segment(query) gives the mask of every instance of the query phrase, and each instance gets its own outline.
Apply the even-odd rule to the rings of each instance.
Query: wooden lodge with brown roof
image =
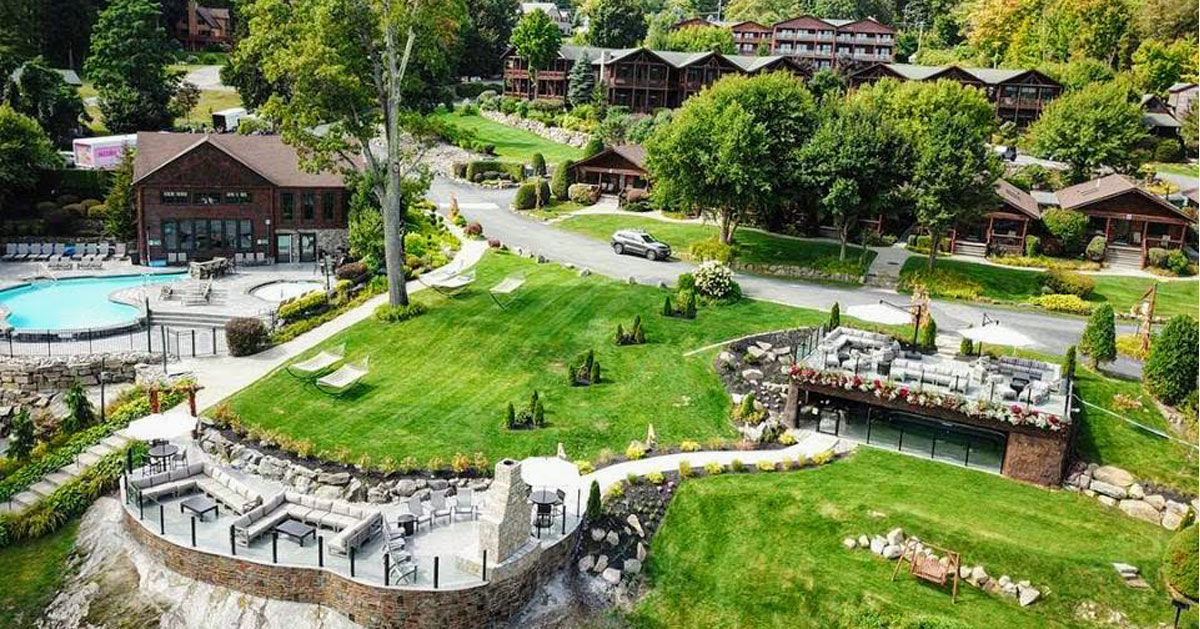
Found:
[[[194,0],[188,0],[183,16],[174,27],[175,34],[186,50],[197,51],[212,48],[229,49],[232,44],[232,25],[230,8],[201,6]]]
[[[597,185],[603,194],[619,194],[629,189],[649,189],[649,180],[645,167],[646,151],[641,145],[627,144],[609,147],[592,156],[575,163],[572,167],[572,174],[574,182]]]
[[[222,256],[242,263],[315,262],[320,252],[333,253],[347,246],[349,195],[341,174],[304,172],[295,149],[283,143],[279,136],[142,132],[138,134],[133,184],[137,213],[139,258],[146,264],[183,264]]]
[[[1023,255],[1027,236],[1040,233],[1041,209],[1032,195],[1002,179],[998,179],[994,188],[999,202],[995,208],[982,214],[979,221],[974,224],[956,227],[951,234],[951,251],[957,254],[983,257],[994,254]]]

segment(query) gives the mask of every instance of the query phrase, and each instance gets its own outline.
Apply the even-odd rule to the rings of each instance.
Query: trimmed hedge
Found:
[[[599,196],[599,190],[597,186],[591,184],[581,183],[570,184],[568,191],[569,200],[582,205],[591,205],[597,203]]]
[[[254,317],[239,317],[227,321],[225,328],[226,340],[230,355],[236,357],[251,355],[256,353],[267,347],[270,341],[270,335],[263,321]]]
[[[1092,303],[1085,301],[1078,296],[1073,294],[1049,294],[1031,298],[1029,303],[1051,311],[1083,315],[1090,315],[1094,307]]]
[[[542,178],[527,181],[520,186],[514,199],[513,204],[514,208],[520,210],[527,210],[539,207],[538,202],[538,194],[540,189],[541,207],[545,207],[551,203],[552,199],[550,185]]]
[[[281,305],[278,312],[279,317],[286,321],[292,321],[312,316],[328,309],[329,305],[327,295],[322,291],[314,291]]]
[[[408,320],[424,314],[427,309],[425,305],[419,302],[415,302],[407,305],[401,305],[393,306],[389,304],[382,304],[375,309],[373,314],[376,319],[383,322],[392,323],[400,322]]]
[[[1193,600],[1198,598],[1198,574],[1200,574],[1200,532],[1195,524],[1176,533],[1168,543],[1163,566],[1165,580],[1175,591]]]
[[[462,176],[469,181],[477,183],[489,178],[489,174],[493,173],[504,176],[513,181],[519,182],[524,180],[524,165],[519,163],[498,161],[499,160],[479,160],[466,163]]]
[[[1095,288],[1095,282],[1091,277],[1060,269],[1051,269],[1043,275],[1043,284],[1052,294],[1068,294],[1077,296],[1084,299],[1088,298],[1093,292]]]

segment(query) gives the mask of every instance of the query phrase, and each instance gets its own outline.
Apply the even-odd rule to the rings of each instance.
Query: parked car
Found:
[[[614,233],[611,240],[611,245],[617,254],[626,254],[641,255],[650,260],[663,260],[669,258],[671,254],[670,246],[656,239],[651,235],[641,230],[631,230],[620,230]]]

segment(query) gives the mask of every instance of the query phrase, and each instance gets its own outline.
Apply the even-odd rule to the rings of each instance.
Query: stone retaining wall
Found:
[[[138,352],[102,355],[53,357],[20,357],[0,358],[0,388],[25,392],[56,390],[69,388],[77,380],[86,386],[99,385],[99,374],[103,371],[109,373],[109,382],[134,381],[138,364],[155,362],[156,357],[150,354]]]
[[[589,134],[569,130],[559,127],[551,127],[539,121],[497,111],[480,110],[480,115],[488,119],[533,133],[550,140],[579,148],[585,146],[590,138]]]
[[[569,561],[577,539],[579,528],[552,546],[544,549],[531,569],[505,579],[457,589],[385,587],[367,584],[323,569],[267,564],[176,545],[156,535],[140,523],[128,509],[122,509],[125,528],[144,549],[168,568],[191,579],[257,596],[301,603],[326,605],[347,616],[350,620],[369,628],[438,629],[464,629],[489,626],[514,616],[532,597],[534,592]]]
[[[849,274],[828,273],[807,267],[784,265],[762,264],[748,264],[735,261],[732,265],[733,270],[755,274],[783,277],[837,281],[852,284],[864,284],[864,276]]]

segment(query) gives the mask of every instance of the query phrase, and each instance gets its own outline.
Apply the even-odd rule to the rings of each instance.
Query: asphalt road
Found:
[[[508,209],[515,191],[486,189],[438,176],[433,182],[428,197],[445,210],[453,194],[465,218],[480,222],[486,235],[497,237],[507,245],[534,252],[556,262],[568,262],[614,278],[625,279],[633,277],[641,284],[673,283],[678,275],[693,269],[694,265],[677,260],[653,262],[638,257],[616,255],[605,242],[564,230],[519,215]],[[933,300],[932,311],[941,333],[951,333],[981,323],[984,314],[1020,331],[1039,342],[1036,350],[1062,355],[1069,346],[1077,343],[1086,322],[1082,318],[1023,311],[1005,308],[984,308],[960,302]],[[852,305],[877,303],[881,298],[905,305],[910,298],[892,290],[868,287],[844,287],[738,274],[737,279],[745,296],[793,306],[824,310],[839,302],[843,310]],[[1140,375],[1140,364],[1122,359],[1112,365],[1111,370],[1130,376]],[[1133,332],[1134,326],[1120,325],[1118,332]]]

